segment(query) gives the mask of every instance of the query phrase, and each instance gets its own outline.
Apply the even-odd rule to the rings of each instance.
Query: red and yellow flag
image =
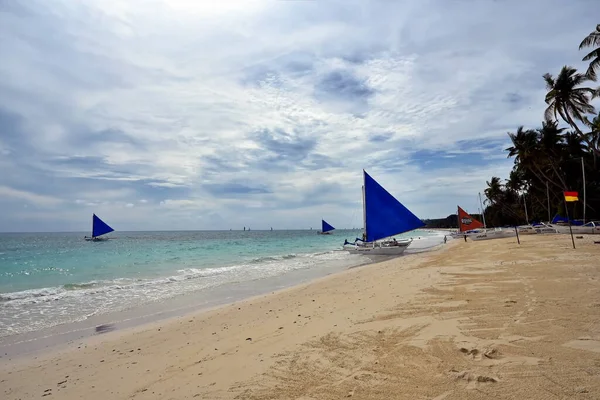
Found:
[[[574,191],[565,191],[564,194],[566,203],[567,202],[574,202],[579,200],[578,197],[578,192]]]
[[[460,231],[462,232],[475,229],[482,228],[484,225],[479,221],[475,219],[470,215],[464,211],[461,207],[458,207],[458,215]]]

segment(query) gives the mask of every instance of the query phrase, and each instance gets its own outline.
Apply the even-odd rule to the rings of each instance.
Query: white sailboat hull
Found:
[[[590,223],[583,226],[571,226],[572,234],[600,234],[600,224]],[[561,225],[553,225],[557,232],[563,234],[570,234],[570,230],[568,224],[567,226]]]
[[[536,234],[556,234],[558,233],[556,229],[554,227],[550,226],[544,226],[542,227],[537,227],[535,228]]]
[[[399,241],[395,244],[392,244],[392,242],[377,243],[366,243],[362,245],[344,245],[344,250],[345,250],[352,254],[375,255],[385,255],[394,256],[403,254],[410,244],[411,244],[412,240],[406,241]]]
[[[517,227],[519,235],[523,235],[536,234],[536,230],[533,226],[529,225],[524,225]]]
[[[516,235],[515,231],[511,229],[511,230],[498,229],[490,230],[489,229],[484,231],[474,233],[467,236],[474,241],[487,240],[503,238],[515,237]]]

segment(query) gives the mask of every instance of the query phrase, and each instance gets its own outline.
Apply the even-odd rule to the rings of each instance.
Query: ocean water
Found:
[[[345,238],[351,240],[360,235],[360,231],[338,230],[332,235],[319,235],[314,231],[277,231],[194,231],[172,232],[116,232],[110,235],[111,240],[100,242],[88,242],[83,239],[84,233],[44,233],[0,234],[0,337],[35,331],[65,323],[81,321],[96,315],[129,309],[186,294],[198,293],[220,286],[235,294],[236,284],[260,284],[264,280],[282,275],[308,271],[315,276],[373,261],[361,255],[352,255],[340,249]],[[396,237],[422,237],[411,245],[408,252],[418,252],[439,244],[444,238],[439,232],[420,230]]]

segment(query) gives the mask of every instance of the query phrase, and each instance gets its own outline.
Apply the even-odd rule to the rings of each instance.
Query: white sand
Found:
[[[570,238],[563,236],[534,236],[523,237],[521,247],[512,239],[465,243],[458,240],[434,253],[407,256],[378,264],[353,269],[315,282],[199,314],[131,330],[107,333],[42,356],[10,361],[2,359],[0,367],[0,398],[10,400],[46,397],[62,399],[337,399],[349,397],[360,399],[600,399],[600,245],[594,245],[591,236],[577,242],[578,250],[570,250]]]

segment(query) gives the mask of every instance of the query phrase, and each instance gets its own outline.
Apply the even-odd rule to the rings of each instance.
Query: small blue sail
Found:
[[[331,231],[335,229],[335,228],[324,220],[322,220],[322,231],[323,233]]]
[[[114,229],[107,224],[94,214],[93,213],[93,218],[92,237],[97,237],[114,231]]]
[[[371,242],[412,230],[426,226],[423,222],[374,180],[367,172],[363,170],[364,174],[365,198],[366,241]]]

